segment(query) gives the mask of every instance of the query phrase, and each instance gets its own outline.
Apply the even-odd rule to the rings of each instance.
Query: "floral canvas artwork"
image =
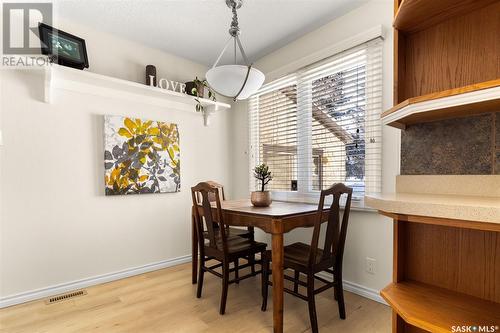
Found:
[[[180,191],[180,159],[179,134],[177,125],[164,122],[117,116],[105,116],[105,126],[104,130],[105,136],[105,195],[115,195],[174,192]]]

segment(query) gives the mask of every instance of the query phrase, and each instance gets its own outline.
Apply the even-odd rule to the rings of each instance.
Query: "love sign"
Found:
[[[162,78],[158,80],[158,82],[157,87],[161,89],[170,90],[175,92],[186,93],[185,90],[186,85],[184,83],[176,82],[178,81],[169,80],[165,78]],[[149,79],[150,86],[154,87],[154,81],[155,77],[152,75],[150,75],[150,81]]]

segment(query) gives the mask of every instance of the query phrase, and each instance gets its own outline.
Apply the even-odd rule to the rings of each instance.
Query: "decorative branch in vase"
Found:
[[[270,171],[269,172],[269,168],[266,164],[262,164],[255,167],[254,172],[254,176],[260,183],[261,191],[253,191],[251,194],[251,201],[254,206],[259,207],[267,207],[272,203],[271,195],[269,191],[265,191],[265,187],[272,179],[272,175]]]

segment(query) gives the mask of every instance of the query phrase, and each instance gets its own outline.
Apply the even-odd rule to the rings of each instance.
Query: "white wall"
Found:
[[[246,104],[240,103],[232,110],[219,112],[212,118],[210,127],[203,127],[201,115],[191,112],[143,105],[61,91],[56,93],[54,105],[42,103],[41,77],[25,72],[0,70],[3,82],[0,89],[0,115],[4,144],[0,151],[0,299],[33,290],[188,255],[190,251],[190,186],[200,180],[213,179],[232,185],[229,192],[232,198],[248,196],[248,128]],[[181,146],[181,175],[182,189],[181,193],[104,197],[102,114],[126,115],[179,123]],[[56,25],[87,40],[91,71],[143,83],[145,64],[155,64],[160,75],[179,81],[187,81],[206,72],[204,66],[97,31],[59,20]],[[260,60],[256,65],[266,73],[382,23],[386,29],[384,87],[384,109],[392,105],[392,0],[375,0],[305,36]],[[389,221],[373,213],[353,212],[351,220],[345,257],[344,279],[379,290],[390,280],[392,256],[392,228]],[[383,186],[386,191],[394,188],[394,176],[398,173],[399,131],[386,128],[384,132]],[[364,273],[364,260],[367,255],[377,259],[377,275]],[[310,230],[287,234],[287,240],[300,239],[308,242]]]
[[[29,71],[3,70],[0,103],[4,146],[0,148],[1,169],[0,178],[0,262],[0,297],[4,298],[29,291],[171,259],[190,254],[190,187],[198,181],[212,179],[229,184],[229,111],[220,111],[213,116],[210,127],[204,127],[201,115],[191,111],[164,108],[58,90],[51,105],[42,102],[42,78]],[[103,139],[103,114],[124,115],[173,122],[179,124],[181,151],[181,193],[104,197]],[[187,81],[205,73],[204,66],[88,28],[59,21],[58,26],[67,31],[83,37],[87,42],[91,71],[143,83],[145,64],[155,64],[160,74],[179,81]]]
[[[384,82],[383,109],[392,107],[393,57],[392,19],[393,11],[393,0],[373,0],[368,3],[308,34],[256,62],[255,66],[268,75],[267,79],[275,79],[275,75],[282,69],[290,69],[302,59],[342,42],[356,35],[364,32],[378,25],[383,25],[386,38],[384,44]],[[374,212],[366,212],[354,211],[351,215],[344,259],[344,280],[378,291],[390,282],[392,269],[392,224],[390,220],[378,215]],[[248,168],[248,121],[246,104],[240,102],[231,113],[232,131],[232,174],[233,194],[239,197],[248,196],[249,173]],[[383,191],[394,191],[395,177],[399,171],[399,149],[400,135],[398,130],[387,127],[383,129]],[[310,242],[311,230],[301,229],[293,231],[285,237],[287,242],[298,241]],[[370,257],[377,260],[375,276],[365,272],[365,257]]]

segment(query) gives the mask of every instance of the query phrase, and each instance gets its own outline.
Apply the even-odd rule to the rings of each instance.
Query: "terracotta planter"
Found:
[[[251,192],[251,203],[256,207],[267,207],[272,203],[271,194],[269,191],[263,191],[265,192],[259,191],[253,191],[255,192]]]
[[[197,97],[203,98],[204,96],[204,88],[203,84],[194,84],[196,83],[192,81],[184,83],[186,84],[185,89],[186,94],[191,95]],[[195,95],[192,91],[193,87],[197,89],[197,93]]]

